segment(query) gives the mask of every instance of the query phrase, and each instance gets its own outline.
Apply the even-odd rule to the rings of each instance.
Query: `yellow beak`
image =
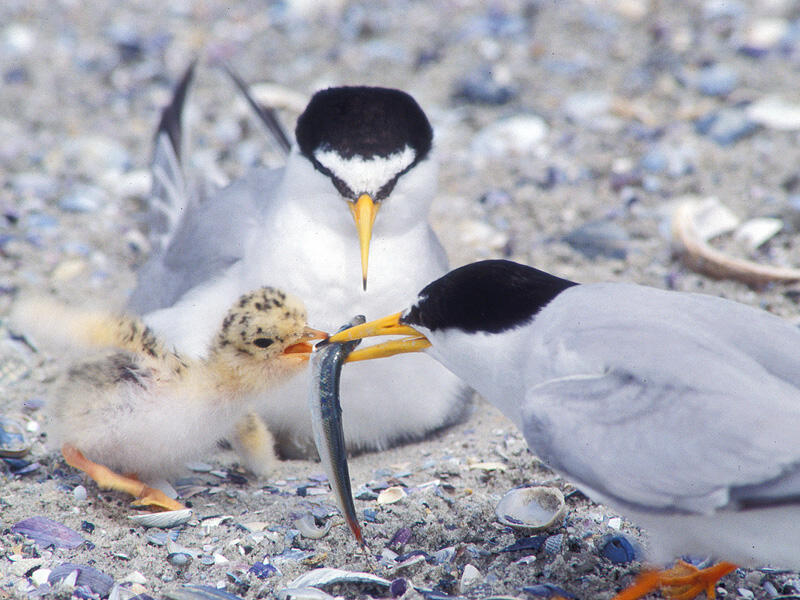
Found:
[[[357,200],[349,205],[353,216],[358,233],[361,254],[362,276],[362,281],[363,289],[366,290],[367,281],[368,261],[369,249],[374,221],[379,207],[368,194],[362,194]]]
[[[348,356],[345,362],[353,362],[391,356],[396,354],[422,351],[431,345],[424,335],[412,327],[399,323],[401,312],[395,314],[350,328],[335,334],[327,340],[331,342],[342,342],[377,336],[390,335],[402,335],[409,336],[397,340],[393,340],[354,351]]]

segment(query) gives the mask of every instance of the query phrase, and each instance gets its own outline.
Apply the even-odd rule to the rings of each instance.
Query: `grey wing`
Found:
[[[604,372],[553,379],[528,389],[522,412],[524,433],[530,446],[542,460],[601,499],[640,510],[705,513],[730,504],[763,504],[796,501],[800,492],[800,391],[790,382],[776,376],[736,348],[693,345],[689,342],[642,344],[649,336],[639,328],[596,336],[596,344],[606,343],[606,358],[623,337],[638,355],[609,360]],[[586,353],[593,353],[592,342],[584,340]]]
[[[147,210],[143,219],[147,227],[151,246],[155,249],[163,248],[175,231],[189,202],[189,196],[181,164],[183,138],[182,117],[186,98],[195,73],[196,61],[190,64],[175,89],[170,103],[163,109],[154,142],[154,150],[151,166],[152,182]]]
[[[428,230],[429,236],[431,240],[431,245],[433,249],[434,259],[435,263],[441,266],[445,273],[449,268],[449,259],[445,249],[438,237],[432,228],[429,225]]]
[[[205,201],[188,205],[177,229],[164,249],[157,252],[138,270],[136,287],[129,298],[128,306],[132,311],[143,314],[172,305],[190,289],[215,279],[243,257],[246,236],[260,221],[282,177],[282,169],[259,168],[254,170]]]

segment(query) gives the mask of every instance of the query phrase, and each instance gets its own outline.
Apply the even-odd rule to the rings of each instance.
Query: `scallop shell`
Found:
[[[181,509],[183,510],[168,511],[129,516],[128,518],[145,527],[169,528],[175,526],[185,523],[192,517],[192,509]]]
[[[26,455],[29,451],[31,447],[31,443],[26,438],[25,428],[15,420],[0,415],[0,457],[5,458],[20,458]]]
[[[495,510],[498,520],[503,524],[515,528],[531,530],[544,530],[559,522],[563,518],[566,508],[563,493],[557,488],[541,486],[533,486],[513,489],[504,495],[497,505]]]

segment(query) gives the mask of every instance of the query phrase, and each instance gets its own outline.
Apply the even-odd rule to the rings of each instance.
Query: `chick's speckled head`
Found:
[[[233,350],[238,354],[248,355],[255,358],[268,359],[282,354],[291,346],[309,337],[306,333],[306,309],[301,300],[294,296],[270,287],[262,287],[241,297],[229,311],[224,320],[216,342],[217,349]]]

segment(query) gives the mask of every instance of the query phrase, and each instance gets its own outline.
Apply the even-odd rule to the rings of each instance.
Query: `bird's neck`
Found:
[[[280,357],[269,360],[264,359],[258,360],[251,356],[241,354],[234,350],[227,348],[212,350],[205,362],[207,372],[212,373],[215,387],[228,398],[239,398],[265,391],[286,378],[293,372],[292,364]]]

